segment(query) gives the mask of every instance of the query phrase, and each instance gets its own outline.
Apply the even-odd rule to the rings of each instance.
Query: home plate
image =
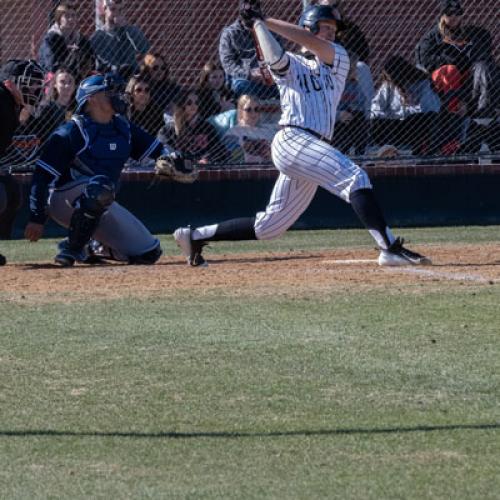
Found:
[[[345,259],[335,260],[329,259],[331,260],[323,260],[322,262],[323,264],[332,265],[342,265],[363,264],[378,264],[378,260],[376,259]]]

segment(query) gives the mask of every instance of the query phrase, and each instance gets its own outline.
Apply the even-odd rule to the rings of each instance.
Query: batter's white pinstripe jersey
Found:
[[[289,69],[285,75],[272,75],[279,89],[282,113],[279,125],[291,125],[311,130],[322,136],[329,138],[333,136],[337,106],[343,92],[350,64],[346,50],[341,45],[333,44],[335,48],[335,57],[332,67],[320,61],[315,57],[310,59],[304,55],[287,52],[290,63]]]

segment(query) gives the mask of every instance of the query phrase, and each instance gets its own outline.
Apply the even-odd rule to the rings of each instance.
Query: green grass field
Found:
[[[294,298],[287,294],[234,296],[231,289],[212,289],[204,295],[191,290],[102,301],[12,301],[7,291],[0,293],[0,498],[152,498],[405,499],[500,499],[500,284],[452,281],[437,285],[429,281],[407,287],[356,287],[348,294],[345,286]],[[216,245],[211,254],[324,249],[332,247],[374,247],[365,231],[291,232],[276,242]],[[500,227],[404,229],[407,238],[430,245],[499,242]],[[36,245],[18,241],[1,242],[1,251],[14,263],[51,260],[55,241],[45,240]],[[171,238],[161,238],[166,255],[178,255]]]

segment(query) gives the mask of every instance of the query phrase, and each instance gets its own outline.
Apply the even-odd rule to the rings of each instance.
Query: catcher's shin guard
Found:
[[[2,266],[6,264],[6,262],[7,262],[5,257],[1,254],[0,255],[0,266]]]
[[[91,238],[99,222],[100,217],[93,216],[85,212],[83,208],[78,208],[73,213],[71,219],[68,237],[69,243],[69,249],[73,251],[81,251]]]

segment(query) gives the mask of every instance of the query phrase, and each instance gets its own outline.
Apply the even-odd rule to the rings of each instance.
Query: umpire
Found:
[[[30,60],[10,60],[0,68],[0,115],[2,119],[0,123],[0,158],[4,156],[7,149],[11,143],[15,131],[19,125],[19,118],[22,107],[26,104],[37,105],[41,99],[44,74],[37,62]],[[13,184],[11,175],[0,168],[0,217],[8,208],[11,189]],[[6,258],[0,254],[0,266],[6,265]]]

